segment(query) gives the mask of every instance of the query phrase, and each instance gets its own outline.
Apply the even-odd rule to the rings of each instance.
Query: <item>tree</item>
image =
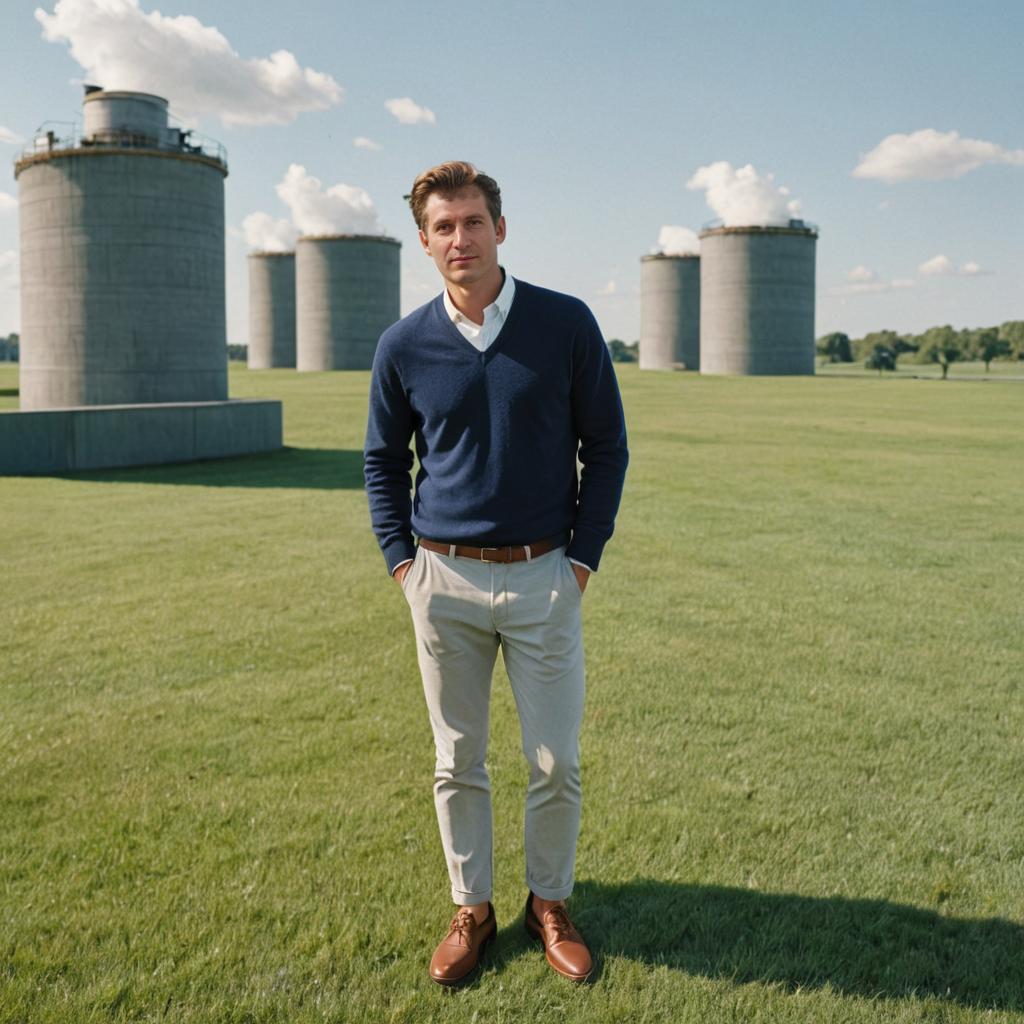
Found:
[[[942,367],[942,378],[947,379],[949,365],[963,358],[963,350],[959,333],[949,324],[941,326],[933,327],[924,332],[921,350],[926,357],[928,361],[939,363]]]
[[[613,362],[633,362],[638,360],[638,343],[634,342],[631,346],[619,339],[611,339],[606,343]]]
[[[1011,347],[1008,341],[999,339],[999,328],[991,327],[980,329],[974,332],[974,352],[977,358],[984,362],[986,373],[990,371],[990,364],[993,359],[1009,355],[1011,351]]]
[[[1012,354],[1016,354],[1016,359],[1024,359],[1024,321],[1006,321],[998,329],[998,340],[1005,341],[1009,346]]]
[[[898,360],[899,356],[905,353],[914,353],[918,351],[918,344],[909,338],[897,337],[893,343],[892,348],[894,359],[894,370],[896,360]]]
[[[0,361],[19,362],[19,334],[15,332],[7,336],[6,339],[0,337]]]
[[[816,343],[817,353],[825,358],[828,363],[853,363],[853,355],[849,336],[842,332],[833,332],[819,338]]]
[[[896,361],[897,357],[894,350],[883,344],[879,343],[875,345],[871,354],[865,361],[865,366],[869,369],[877,369],[880,377],[883,370],[895,371],[896,367]]]

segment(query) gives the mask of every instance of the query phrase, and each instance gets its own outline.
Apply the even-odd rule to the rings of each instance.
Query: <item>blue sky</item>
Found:
[[[403,312],[440,290],[433,264],[420,250],[403,196],[418,170],[444,159],[470,159],[502,185],[509,231],[502,261],[515,276],[579,295],[593,307],[607,336],[634,340],[639,334],[639,258],[655,247],[663,224],[698,229],[716,216],[703,191],[685,186],[699,168],[721,161],[754,168],[799,201],[803,216],[819,225],[817,331],[919,330],[938,322],[971,327],[1024,318],[1024,69],[1020,59],[1024,5],[1016,2],[717,3],[493,2],[443,6],[416,3],[234,2],[106,0],[108,22],[89,21],[97,0],[62,0],[64,37],[47,42],[35,9],[54,15],[56,4],[7,0],[2,17],[7,58],[0,67],[0,152],[11,160],[41,122],[80,117],[82,68],[68,44],[122,76],[157,75],[134,86],[168,95],[172,108],[228,147],[230,173],[226,182],[229,341],[247,340],[247,291],[243,219],[257,210],[284,219],[291,213],[274,189],[294,162],[328,186],[350,184],[370,194],[381,228],[403,242]],[[165,74],[138,47],[137,19],[158,10],[166,19],[190,14],[197,21],[162,24],[186,48],[215,26],[235,55],[239,75],[249,61],[287,50],[315,83],[230,113],[247,86],[228,60],[206,83],[192,81],[178,56]],[[0,334],[17,329],[17,206],[0,198]],[[886,155],[894,180],[852,176],[864,156],[896,134]],[[385,100],[406,97],[435,114],[434,123],[403,124],[385,108]],[[0,192],[17,196],[11,171]],[[371,139],[380,149],[356,148],[354,138]],[[252,124],[263,112],[285,123]]]

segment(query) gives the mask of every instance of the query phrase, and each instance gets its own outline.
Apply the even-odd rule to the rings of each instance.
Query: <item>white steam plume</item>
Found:
[[[170,16],[140,10],[138,0],[58,0],[52,14],[39,7],[34,11],[47,41],[68,43],[72,57],[84,68],[87,78],[109,89],[144,91],[166,97],[181,116],[217,115],[225,124],[279,124],[289,122],[302,112],[329,108],[343,99],[343,89],[330,75],[300,66],[292,52],[279,49],[266,58],[241,58],[218,29],[203,24],[192,15]]]
[[[962,138],[954,131],[943,133],[930,128],[907,134],[890,134],[863,157],[852,173],[854,177],[879,180],[890,183],[920,179],[931,180],[956,179],[988,163],[1024,166],[1024,149],[1008,150],[994,143],[978,139]]]
[[[657,247],[657,251],[668,256],[694,255],[700,253],[700,241],[698,235],[690,229],[682,226],[672,225],[663,225],[659,232]]]
[[[418,104],[409,97],[386,99],[384,106],[402,124],[411,125],[419,123],[436,124],[436,116],[433,111]]]
[[[18,200],[12,195],[5,192],[0,192],[0,214],[7,212],[16,210],[18,207]]]
[[[718,161],[698,169],[686,184],[687,189],[704,190],[707,203],[727,227],[764,226],[786,226],[791,218],[800,216],[800,201],[789,199],[789,189],[775,185],[772,174],[761,176],[751,164],[735,169],[727,161]]]
[[[382,234],[373,203],[368,193],[361,188],[341,183],[333,185],[325,191],[319,178],[309,175],[303,165],[291,164],[283,179],[276,187],[277,194],[290,208],[293,222],[303,235],[350,234]]]
[[[11,145],[21,145],[24,141],[23,137],[0,124],[0,143]]]
[[[284,252],[293,250],[299,233],[296,228],[287,218],[275,219],[263,211],[256,211],[246,216],[241,224],[246,243],[255,250],[267,252]]]

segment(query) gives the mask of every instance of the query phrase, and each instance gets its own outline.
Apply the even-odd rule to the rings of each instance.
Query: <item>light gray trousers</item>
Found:
[[[412,614],[424,691],[435,742],[435,806],[455,903],[465,906],[493,900],[492,816],[489,779],[485,763],[492,672],[500,646],[520,720],[522,748],[530,767],[525,809],[526,884],[542,899],[563,899],[572,892],[581,803],[579,736],[584,700],[584,663],[581,624],[581,592],[563,547],[528,561],[506,564],[451,557],[420,548],[402,583]]]

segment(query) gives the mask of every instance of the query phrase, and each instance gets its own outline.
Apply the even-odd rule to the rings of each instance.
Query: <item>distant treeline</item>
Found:
[[[960,361],[982,361],[988,370],[993,360],[1024,360],[1024,321],[1007,321],[997,327],[967,328],[958,330],[949,325],[932,327],[919,334],[900,334],[891,330],[876,331],[854,339],[841,332],[833,332],[818,339],[816,343],[817,353],[828,363],[849,363],[863,361],[868,368],[883,370],[895,370],[899,360],[916,363],[939,363],[945,377],[951,364]]]
[[[613,338],[606,343],[613,362],[634,362],[638,360],[639,341],[628,344],[618,338]]]
[[[0,336],[0,362],[19,362],[19,334],[13,333],[4,338]],[[247,346],[240,344],[227,344],[229,361],[247,361]]]

